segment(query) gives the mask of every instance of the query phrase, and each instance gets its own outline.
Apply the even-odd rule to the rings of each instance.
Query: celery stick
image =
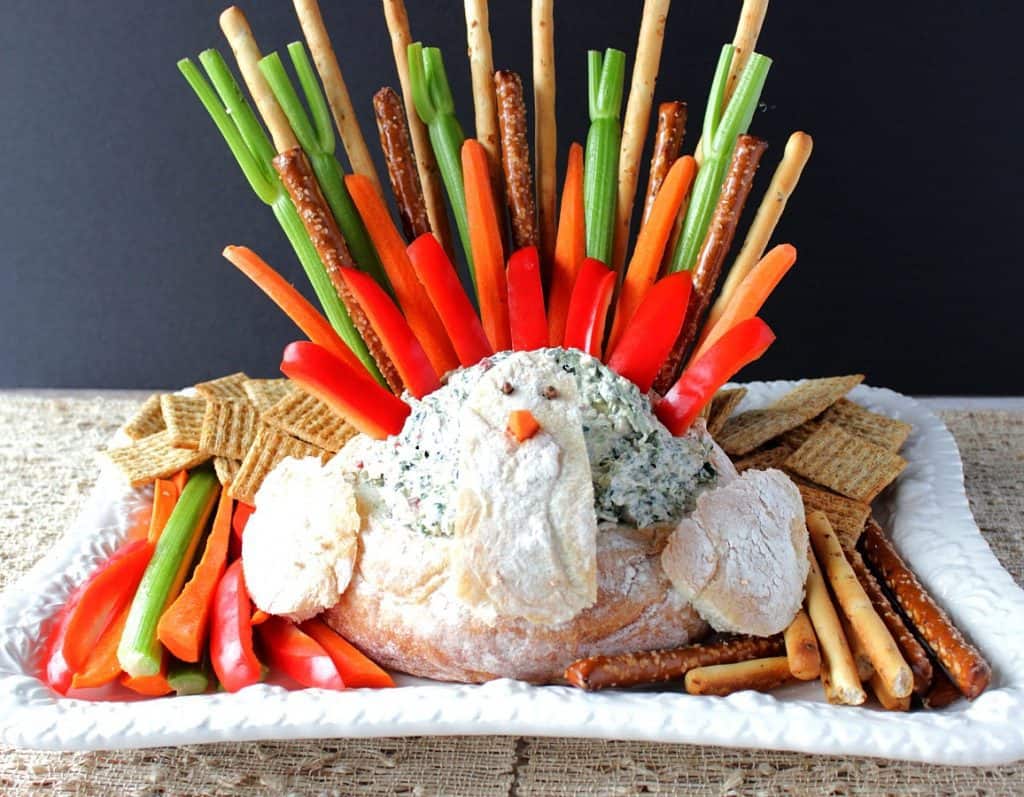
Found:
[[[204,468],[192,472],[172,512],[135,594],[117,652],[121,668],[132,677],[151,676],[159,673],[164,651],[157,638],[157,626],[162,613],[181,590],[219,492],[219,482],[212,469]]]
[[[617,196],[618,164],[622,132],[620,118],[625,72],[625,54],[620,50],[608,49],[603,56],[597,51],[588,52],[588,90],[590,125],[586,142],[584,176],[584,201],[587,256],[608,264],[611,257]]]
[[[174,659],[168,666],[167,680],[177,695],[192,695],[203,694],[210,690],[212,679],[206,662],[190,663]]]

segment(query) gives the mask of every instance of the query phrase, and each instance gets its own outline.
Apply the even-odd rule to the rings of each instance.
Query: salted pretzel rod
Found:
[[[373,182],[378,191],[382,192],[382,186],[358,121],[343,75],[317,0],[294,0],[295,11],[322,83],[329,106],[353,172],[364,175]]]
[[[922,698],[923,705],[929,709],[939,709],[949,705],[962,697],[962,693],[945,672],[939,667],[935,667],[933,680],[928,690]]]
[[[713,665],[696,668],[686,673],[684,684],[687,692],[692,695],[705,695],[726,696],[735,692],[744,690],[769,691],[782,685],[793,678],[789,668],[788,658],[783,656],[717,665]]]
[[[399,95],[390,87],[384,87],[373,96],[373,104],[381,147],[384,155],[393,195],[396,202],[405,235],[410,241],[430,231],[430,222],[405,119],[405,115]]]
[[[822,658],[821,677],[827,699],[831,703],[861,705],[866,699],[848,643],[845,637],[835,608],[830,597],[813,552],[809,551],[810,567],[806,587],[806,607],[819,642]]]
[[[803,170],[812,152],[813,142],[811,136],[804,132],[798,131],[790,135],[782,158],[774,173],[741,248],[726,277],[720,294],[708,316],[708,324],[714,324],[720,319],[735,290],[763,256],[789,199],[797,185]]]
[[[862,551],[865,559],[891,594],[924,643],[929,647],[960,691],[970,699],[977,697],[988,685],[991,675],[991,668],[979,651],[966,640],[947,615],[934,601],[902,559],[874,520],[869,520],[861,539]]]
[[[497,179],[500,160],[500,147],[498,113],[495,91],[492,45],[489,27],[489,17],[488,0],[464,0],[468,50],[471,74],[476,136],[486,151],[492,168],[492,179]]]
[[[742,636],[666,650],[591,657],[576,661],[566,669],[564,677],[572,685],[588,690],[651,684],[680,678],[693,668],[718,664],[726,664],[782,654],[784,650],[782,639],[778,636],[764,638]]]
[[[639,169],[643,148],[646,140],[655,86],[659,69],[666,23],[671,0],[644,0],[635,60],[623,122],[619,159],[615,229],[611,266],[620,272],[625,264],[632,215],[639,177]]]
[[[894,639],[877,613],[846,558],[839,540],[823,512],[815,511],[807,515],[807,525],[814,551],[826,574],[839,607],[849,622],[853,635],[891,695],[897,698],[909,697],[913,688],[913,675]]]
[[[818,641],[809,617],[802,608],[784,632],[784,638],[786,654],[790,671],[794,677],[800,680],[813,680],[819,678],[821,667],[821,659]]]
[[[527,134],[526,110],[521,79],[515,72],[500,70],[494,74],[495,95],[497,99],[501,144],[501,162],[504,173],[506,199],[511,218],[513,249],[539,245],[534,189]]]
[[[310,165],[300,146],[275,155],[272,163],[293,202],[304,227],[320,258],[332,284],[385,380],[394,393],[400,395],[404,386],[396,367],[387,354],[383,344],[355,296],[347,286],[341,268],[356,268],[343,236],[323,195]]]
[[[652,211],[655,199],[669,171],[679,156],[685,132],[687,109],[686,103],[678,101],[660,103],[658,110],[658,118],[640,227],[645,225]]]
[[[555,102],[556,92],[553,10],[553,0],[532,0],[531,17],[532,57],[535,132],[534,143],[536,191],[542,270],[546,276],[550,276],[554,256],[556,236],[557,170],[557,132]]]
[[[431,229],[449,255],[453,256],[451,237],[438,168],[433,152],[427,129],[417,113],[413,100],[409,75],[407,49],[412,42],[404,0],[383,0],[383,7],[404,103],[407,122]]]
[[[262,54],[244,13],[236,6],[231,6],[220,15],[219,23],[233,53],[244,81],[271,136],[275,149],[279,153],[298,147],[298,141],[285,115],[258,66]]]

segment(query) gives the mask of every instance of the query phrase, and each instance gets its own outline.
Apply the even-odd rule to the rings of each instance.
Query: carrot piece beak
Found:
[[[523,409],[511,411],[508,421],[508,431],[517,441],[521,443],[531,438],[540,430],[540,426],[538,422],[529,410]]]

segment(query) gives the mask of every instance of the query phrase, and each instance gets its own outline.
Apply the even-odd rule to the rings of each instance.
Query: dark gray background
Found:
[[[914,393],[1024,394],[1021,337],[1020,186],[1019,5],[913,0],[840,3],[773,2],[759,49],[776,59],[753,131],[772,142],[755,190],[760,196],[790,130],[803,127],[817,139],[813,159],[778,233],[800,249],[799,263],[765,311],[780,340],[746,377],[792,377],[864,370],[870,382]],[[0,30],[0,145],[4,202],[0,203],[0,386],[174,387],[241,367],[253,375],[273,375],[282,346],[297,335],[285,318],[219,256],[225,243],[249,244],[301,285],[303,276],[275,222],[248,188],[219,136],[174,67],[177,59],[214,45],[227,51],[217,25],[220,2],[3,0]],[[618,0],[560,0],[557,7],[559,141],[582,140],[586,132],[585,49],[613,46],[633,52],[641,3]],[[740,2],[677,0],[673,5],[656,99],[685,98],[691,105],[690,146],[694,143],[718,47],[731,37]],[[377,149],[369,100],[379,85],[397,83],[382,14],[373,0],[323,0],[323,8],[366,134]],[[461,4],[458,0],[407,0],[414,36],[444,47],[463,125],[473,131]],[[525,0],[491,0],[495,64],[529,74],[529,3]],[[249,0],[244,6],[265,52],[301,36],[287,0]]]

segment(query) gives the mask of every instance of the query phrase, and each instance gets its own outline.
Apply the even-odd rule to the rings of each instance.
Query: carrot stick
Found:
[[[681,205],[696,172],[696,161],[689,155],[676,160],[656,196],[650,217],[640,231],[621,289],[613,327],[609,350],[613,350],[628,323],[657,278],[665,248]]]
[[[131,690],[139,694],[152,697],[164,696],[174,691],[167,680],[166,673],[166,660],[157,675],[132,677],[126,673],[121,676],[121,684]]]
[[[203,554],[190,579],[181,592],[160,618],[157,628],[157,638],[175,656],[183,661],[195,663],[199,661],[204,645],[210,611],[215,591],[226,566],[227,548],[230,535],[233,503],[226,490],[222,490],[210,534],[207,539]]]
[[[410,327],[423,347],[436,372],[442,375],[459,366],[459,362],[445,329],[433,305],[418,279],[406,252],[406,245],[392,219],[387,207],[369,179],[360,174],[346,175],[345,183],[369,233]]]
[[[782,244],[772,249],[750,272],[739,285],[720,318],[704,335],[690,359],[693,362],[731,328],[740,322],[758,314],[764,303],[783,277],[795,262],[797,253],[795,248],[788,244]]]
[[[246,247],[228,246],[223,251],[223,256],[251,280],[268,296],[311,341],[327,349],[347,363],[358,372],[366,372],[365,367],[342,340],[323,316],[287,281],[255,253]]]
[[[504,270],[504,259],[500,229],[494,200],[487,152],[479,142],[468,138],[463,144],[461,154],[471,248],[483,328],[494,350],[501,351],[511,349],[511,343],[507,289]]]
[[[177,476],[172,480],[156,479],[154,486],[154,497],[147,539],[150,543],[155,544],[160,536],[181,493],[176,483]]]
[[[130,608],[130,603],[102,634],[86,660],[81,670],[73,675],[71,683],[72,688],[90,688],[102,686],[115,680],[122,672],[117,656],[117,650]]]
[[[549,325],[549,341],[551,346],[560,346],[563,341],[569,304],[578,269],[586,254],[586,242],[583,179],[583,146],[574,142],[570,147],[557,231],[549,297],[548,319]]]
[[[386,672],[329,627],[319,617],[303,622],[300,629],[318,642],[324,649],[334,663],[346,687],[351,688],[369,687],[374,688],[394,687],[394,682]]]
[[[174,474],[171,479],[177,490],[179,495],[183,490],[188,480],[189,476],[188,470],[181,470]]]
[[[251,617],[250,624],[254,626],[260,625],[270,619],[271,615],[261,610],[255,609]]]

